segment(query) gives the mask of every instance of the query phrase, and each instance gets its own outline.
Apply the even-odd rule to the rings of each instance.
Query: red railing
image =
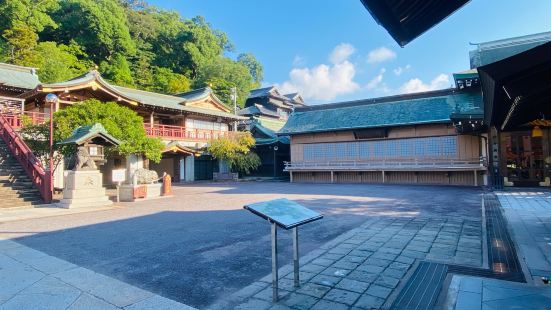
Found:
[[[21,128],[23,125],[21,114],[11,113],[1,113],[6,121],[12,128],[17,129]],[[22,113],[34,124],[38,124],[43,123],[49,119],[49,114],[45,113],[24,111],[26,112]]]
[[[51,172],[45,170],[43,166],[30,149],[15,131],[8,121],[5,115],[0,114],[0,136],[4,141],[10,152],[19,162],[31,180],[33,184],[39,191],[45,203],[50,203],[52,199],[51,184]]]
[[[144,126],[147,135],[151,137],[158,137],[163,139],[174,140],[208,141],[214,139],[225,136],[232,134],[230,131],[208,130],[202,129],[188,129],[184,127],[177,126],[165,125],[154,124],[152,127],[150,123],[145,123]]]

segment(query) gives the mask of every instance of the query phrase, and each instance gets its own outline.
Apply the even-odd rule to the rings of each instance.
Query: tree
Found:
[[[109,80],[118,85],[123,86],[134,86],[134,82],[128,61],[126,59],[122,54],[115,54],[111,61],[103,61],[100,65],[99,69],[102,74]]]
[[[153,70],[153,84],[150,88],[150,90],[157,92],[168,94],[175,94],[188,91],[190,90],[190,86],[191,84],[189,80],[186,76],[172,72],[171,70],[167,68],[155,67]]]
[[[67,139],[77,127],[99,123],[101,123],[111,135],[121,141],[121,145],[114,150],[122,155],[141,154],[154,162],[160,162],[162,154],[165,146],[160,139],[147,137],[144,127],[143,120],[137,113],[128,108],[119,105],[113,102],[104,103],[94,99],[91,99],[59,111],[54,114],[54,140],[57,142]],[[62,150],[65,154],[68,151]]]
[[[98,66],[105,78],[116,84],[135,87],[146,90],[165,93],[176,93],[211,85],[224,102],[230,104],[230,89],[235,86],[238,91],[238,102],[242,106],[250,89],[260,86],[262,78],[262,66],[251,53],[240,54],[236,60],[226,57],[225,52],[233,52],[235,48],[226,34],[214,28],[201,16],[190,19],[182,17],[178,12],[165,10],[149,5],[143,0],[0,0],[0,62],[36,67],[41,81],[46,83],[63,81],[81,74],[91,68]]]
[[[237,61],[242,64],[246,66],[249,70],[249,72],[253,78],[253,79],[255,83],[255,87],[259,87],[263,79],[263,68],[259,61],[256,58],[252,53],[243,53],[238,56]]]
[[[203,64],[199,68],[199,73],[195,81],[194,86],[196,88],[207,86],[211,86],[222,101],[228,104],[231,102],[230,93],[230,87],[237,87],[237,101],[239,106],[243,106],[248,94],[255,86],[253,79],[249,72],[249,70],[244,64],[237,62],[225,57],[218,57],[215,59]]]
[[[251,151],[251,148],[255,145],[255,141],[250,132],[239,132],[232,135],[221,137],[217,139],[214,139],[209,142],[208,151],[214,158],[227,162],[231,170],[244,173],[246,174],[260,166],[261,161],[257,154]]]
[[[23,116],[22,120],[23,126],[19,133],[29,147],[33,152],[33,153],[41,163],[43,167],[48,167],[50,156],[50,149],[49,134],[50,130],[48,121],[47,123],[33,124],[31,120],[28,116]],[[54,156],[52,157],[53,171],[55,171],[64,158],[59,146],[54,144]]]
[[[131,37],[127,24],[127,18],[123,8],[118,0],[66,0],[60,2],[60,6],[58,10],[53,13],[53,17],[59,26],[57,29],[52,29],[44,34],[45,38],[60,43],[68,44],[71,40],[75,40],[82,48],[85,53],[96,63],[100,63],[103,61],[110,61],[115,55],[119,54],[125,56],[134,54],[136,50],[135,44]]]
[[[28,52],[19,60],[15,63],[22,65],[31,67],[40,68],[38,72],[40,81],[44,83],[50,83],[64,81],[84,73],[93,65],[89,62],[81,61],[74,55],[82,55],[82,51],[80,51],[79,46],[74,43],[69,46],[62,44],[58,45],[54,42],[40,42],[33,50]]]

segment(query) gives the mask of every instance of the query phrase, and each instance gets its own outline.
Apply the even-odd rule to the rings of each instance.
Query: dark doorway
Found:
[[[218,172],[219,168],[218,165],[218,161],[213,159],[211,155],[204,155],[195,158],[195,166],[194,168],[195,180],[213,180],[213,172]]]
[[[542,137],[532,137],[530,130],[520,132],[511,132],[503,133],[503,144],[506,161],[506,173],[508,180],[513,182],[517,186],[537,186],[539,182],[544,181],[544,162],[543,141]]]

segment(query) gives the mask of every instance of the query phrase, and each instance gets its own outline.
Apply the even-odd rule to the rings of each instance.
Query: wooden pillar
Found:
[[[475,170],[473,171],[474,179],[474,186],[478,186],[477,173],[477,171]]]
[[[154,124],[154,112],[151,112],[150,115],[150,122],[149,120],[150,124],[150,128],[153,128]]]
[[[385,172],[383,169],[382,174],[382,182],[385,183]]]
[[[331,171],[331,183],[334,183],[334,171]]]
[[[290,173],[290,182],[293,183],[293,172],[292,171],[288,172]]]

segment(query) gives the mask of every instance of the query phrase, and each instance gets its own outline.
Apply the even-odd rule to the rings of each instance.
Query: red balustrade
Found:
[[[210,130],[200,129],[188,129],[184,127],[177,126],[167,125],[154,124],[153,126],[149,123],[145,123],[144,126],[147,135],[151,137],[158,137],[163,139],[172,140],[180,140],[203,141],[207,141],[221,137],[226,136],[232,133],[229,131]]]
[[[31,180],[33,184],[39,191],[45,203],[50,203],[52,199],[51,184],[52,179],[50,171],[46,171],[40,162],[35,156],[31,150],[14,130],[14,127],[10,125],[10,122],[6,116],[7,115],[0,114],[0,136],[4,141],[10,152],[19,162]]]
[[[23,127],[23,123],[22,119],[21,114],[11,113],[1,113],[6,121],[12,128],[17,129]],[[46,122],[49,118],[49,114],[45,113],[24,111],[26,112],[23,113],[34,125]]]

